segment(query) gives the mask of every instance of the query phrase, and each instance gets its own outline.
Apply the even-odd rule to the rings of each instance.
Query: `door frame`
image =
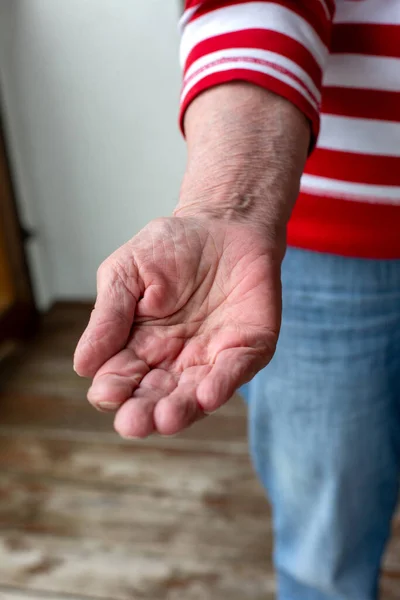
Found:
[[[37,319],[37,314],[24,244],[26,237],[22,228],[18,213],[8,153],[5,139],[2,114],[0,109],[0,233],[6,253],[7,267],[11,274],[12,283],[14,290],[14,299],[10,307],[0,315],[0,344],[6,341],[24,338],[32,332]]]

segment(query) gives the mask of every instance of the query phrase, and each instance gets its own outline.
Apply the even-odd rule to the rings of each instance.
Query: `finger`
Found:
[[[257,349],[247,348],[234,348],[222,351],[218,356],[212,369],[200,384],[197,391],[197,398],[200,406],[206,412],[213,412],[228,401],[239,387],[253,378],[256,373],[268,363],[273,354],[273,350],[267,360]]]
[[[175,378],[169,373],[160,369],[155,369],[144,377],[140,385],[134,393],[132,397],[125,402],[118,411],[114,422],[114,426],[117,432],[124,438],[143,438],[153,433],[155,429],[153,416],[155,408],[160,399],[168,395],[173,391],[177,384]]]
[[[125,348],[106,362],[96,374],[87,395],[89,402],[96,408],[100,410],[111,411],[116,410],[124,402],[132,396],[133,392],[139,385],[142,380],[149,371],[148,365],[142,360],[137,357],[133,350],[129,348]]]
[[[171,394],[161,399],[155,407],[154,414],[154,422],[156,430],[162,435],[173,435],[184,429],[199,419],[205,416],[197,401],[197,390],[199,383],[206,375],[210,369],[209,365],[200,367],[192,367],[183,372],[178,385]]]
[[[129,275],[106,262],[98,270],[98,293],[95,307],[91,315],[89,323],[76,348],[74,360],[74,368],[79,375],[87,377],[93,377],[99,368],[110,358],[126,345],[133,323],[137,301],[140,296],[140,290],[136,266],[129,264],[130,271]]]

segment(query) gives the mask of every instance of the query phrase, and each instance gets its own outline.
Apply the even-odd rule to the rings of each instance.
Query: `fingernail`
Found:
[[[124,440],[129,442],[130,441],[143,441],[147,439],[151,434],[145,435],[139,435],[123,434],[123,435],[117,432],[120,437]]]
[[[113,411],[115,411],[118,407],[118,405],[113,403],[101,402],[100,402],[95,405],[99,410],[106,412]]]

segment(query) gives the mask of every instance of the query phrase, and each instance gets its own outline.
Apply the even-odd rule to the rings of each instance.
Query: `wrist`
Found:
[[[309,124],[303,114],[289,102],[260,88],[244,83],[234,83],[210,89],[197,98],[188,109],[185,119],[185,128],[188,145],[188,159],[186,172],[182,184],[179,202],[175,212],[176,216],[208,216],[214,218],[244,222],[279,232],[285,229],[298,192],[301,174],[305,163],[310,136]]]

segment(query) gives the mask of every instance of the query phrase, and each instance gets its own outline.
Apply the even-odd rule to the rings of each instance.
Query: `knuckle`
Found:
[[[123,257],[115,260],[113,264],[113,270],[115,274],[120,280],[126,284],[132,276],[132,272],[133,262],[125,260],[124,261]]]
[[[107,259],[100,264],[97,270],[97,279],[98,281],[104,278],[107,278],[109,274],[110,270],[109,264]]]

